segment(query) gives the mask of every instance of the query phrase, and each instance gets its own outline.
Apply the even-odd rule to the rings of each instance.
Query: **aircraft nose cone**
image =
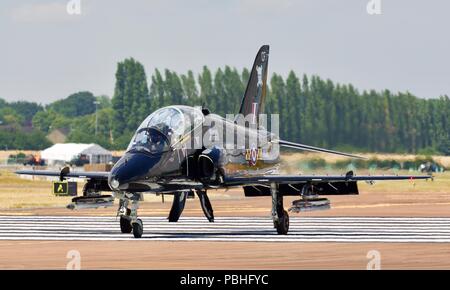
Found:
[[[111,178],[109,180],[110,187],[115,190],[118,190],[120,185],[120,183],[116,177],[117,176],[111,176]]]
[[[114,166],[111,171],[109,175],[108,182],[111,189],[116,190],[126,190],[130,188],[130,183],[137,182],[140,180],[144,180],[149,175],[151,171],[160,160],[162,155],[156,155],[152,156],[142,153],[126,153]]]

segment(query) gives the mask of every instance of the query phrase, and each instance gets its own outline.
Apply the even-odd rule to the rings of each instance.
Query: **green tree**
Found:
[[[184,95],[183,87],[181,81],[179,77],[176,72],[172,72],[166,68],[165,73],[165,93],[169,102],[169,103],[165,104],[166,106],[169,105],[181,105],[185,103],[186,99]]]
[[[187,104],[189,105],[196,106],[201,105],[201,103],[199,97],[197,86],[193,72],[190,69],[187,74],[188,75],[181,75],[181,78],[184,95],[187,99]]]
[[[114,114],[113,133],[114,139],[122,135],[126,132],[133,132],[142,121],[150,112],[150,101],[145,71],[143,65],[132,58],[130,58],[118,63],[116,74],[116,82],[114,94],[112,101],[112,106],[114,110]]]
[[[225,114],[237,114],[239,110],[242,98],[244,94],[245,90],[244,85],[241,80],[241,77],[238,71],[234,68],[232,69],[227,65],[224,70],[223,80],[223,84],[225,91],[224,100],[225,100],[224,104]]]
[[[162,107],[167,103],[165,99],[165,85],[164,80],[161,74],[158,69],[155,69],[155,71],[151,78],[152,80],[150,88],[150,93],[151,105],[153,109],[154,110],[158,108]]]
[[[86,91],[82,91],[71,95],[64,99],[56,101],[47,106],[47,110],[52,110],[64,116],[69,117],[74,117],[86,115],[95,112],[95,103],[96,99],[94,95],[90,92]]]
[[[56,117],[56,114],[52,111],[38,111],[34,116],[32,120],[32,123],[33,127],[45,133],[48,133],[52,124],[52,123]]]
[[[30,126],[31,125],[33,116],[38,112],[43,110],[43,107],[37,103],[25,101],[16,101],[18,102],[13,102],[8,104],[8,107],[15,111],[17,115],[19,115],[21,120],[23,120],[21,123],[26,126]]]
[[[213,80],[211,72],[207,67],[208,66],[203,66],[203,69],[201,74],[199,75],[198,80],[200,88],[200,97],[202,104],[206,104],[208,108],[216,107],[216,100],[214,91]]]
[[[287,120],[288,132],[289,139],[295,141],[299,141],[301,134],[300,130],[299,121],[297,118],[290,116],[298,116],[300,109],[301,90],[300,85],[299,79],[293,71],[290,72],[286,81],[286,93],[285,97],[287,102],[287,104],[285,112],[288,116]]]

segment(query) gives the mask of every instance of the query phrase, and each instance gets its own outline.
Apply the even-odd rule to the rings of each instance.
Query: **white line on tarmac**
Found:
[[[277,235],[270,217],[222,217],[216,218],[216,222],[210,223],[203,217],[184,217],[177,223],[169,223],[166,217],[143,217],[144,227],[144,236],[140,239],[134,239],[131,234],[120,234],[119,220],[114,217],[70,216],[0,216],[0,240],[53,240],[58,241],[71,240],[78,241],[82,240],[91,241],[95,240],[104,241],[124,240],[147,241],[208,241],[273,242],[377,242],[450,243],[450,218],[430,218],[380,217],[291,217],[290,222],[290,230],[288,235]]]

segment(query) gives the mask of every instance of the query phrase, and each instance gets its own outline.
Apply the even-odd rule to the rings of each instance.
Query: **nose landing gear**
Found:
[[[120,224],[121,232],[124,233],[130,233],[132,232],[132,228],[129,217],[120,216]]]
[[[143,223],[141,219],[136,219],[133,223],[132,221],[133,234],[135,238],[141,238],[143,233]]]
[[[121,233],[131,233],[132,231],[131,218],[130,219],[131,210],[127,207],[128,205],[128,199],[120,199],[118,211],[117,212],[117,216],[120,216],[120,225]]]
[[[136,238],[141,238],[143,234],[143,224],[142,220],[137,218],[137,210],[139,206],[139,201],[143,199],[141,194],[132,194],[128,198],[125,193],[124,195],[120,200],[119,208],[118,211],[118,215],[120,215],[120,228],[122,233],[129,233],[133,232],[133,236]],[[128,208],[128,204],[131,199],[131,208]]]

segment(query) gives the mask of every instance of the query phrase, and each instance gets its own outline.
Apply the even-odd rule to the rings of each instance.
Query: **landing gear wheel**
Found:
[[[289,216],[287,211],[285,209],[283,212],[283,216],[279,217],[279,219],[278,221],[274,223],[278,234],[282,235],[286,235],[288,233],[289,227]]]
[[[130,218],[128,217],[121,216],[120,219],[120,228],[122,233],[131,233],[133,229],[130,220]]]
[[[143,224],[141,219],[137,219],[133,224],[132,222],[133,234],[135,238],[141,238],[143,233]]]

